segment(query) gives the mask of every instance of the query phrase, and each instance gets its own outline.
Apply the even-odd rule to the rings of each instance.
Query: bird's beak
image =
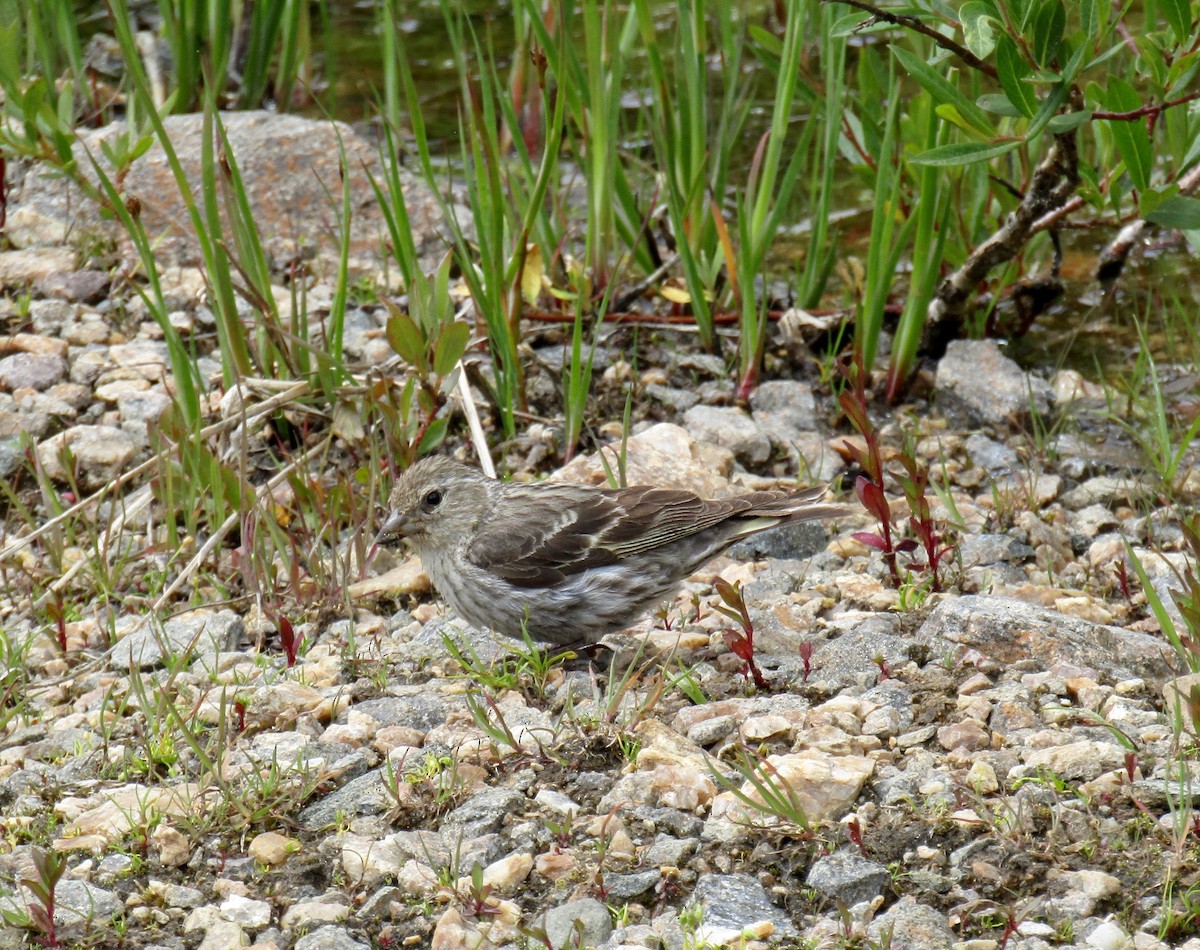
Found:
[[[389,545],[396,542],[405,537],[411,527],[409,520],[403,512],[397,511],[389,514],[381,526],[374,540],[374,545]]]

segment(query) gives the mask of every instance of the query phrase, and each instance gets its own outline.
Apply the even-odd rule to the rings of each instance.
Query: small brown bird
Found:
[[[851,509],[823,502],[824,487],[796,491],[761,491],[719,500],[705,500],[688,491],[645,487],[602,489],[559,482],[507,483],[487,478],[479,470],[444,457],[425,457],[400,475],[388,499],[389,513],[375,541],[384,544],[407,538],[439,593],[469,624],[519,638],[523,623],[531,638],[561,644],[595,641],[607,633],[623,629],[674,592],[683,580],[739,539],[776,526],[849,514]]]

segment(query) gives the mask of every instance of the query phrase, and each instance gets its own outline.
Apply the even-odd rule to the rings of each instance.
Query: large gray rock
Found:
[[[25,388],[41,391],[49,388],[64,378],[67,372],[67,362],[58,355],[20,352],[0,358],[0,390],[12,391]]]
[[[5,424],[4,416],[15,416],[15,414],[0,413],[0,478],[7,478],[20,467],[25,458],[24,448],[21,440],[18,436],[10,435],[3,431]]]
[[[729,557],[740,560],[759,560],[770,558],[785,560],[803,560],[825,549],[827,541],[826,529],[818,522],[798,522],[767,530],[747,537],[729,549]]]
[[[733,469],[733,454],[728,449],[703,441],[698,441],[682,427],[669,423],[660,423],[630,437],[626,445],[626,480],[628,485],[652,485],[664,488],[679,488],[692,491],[702,497],[713,498],[739,493],[728,481]],[[552,475],[552,479],[607,487],[608,483],[603,460],[615,472],[617,463],[617,453],[606,446],[600,452],[578,457]]]
[[[392,692],[388,695],[368,700],[355,705],[354,710],[357,715],[371,717],[381,726],[399,726],[424,732],[446,721],[448,710],[446,700],[442,694],[425,686],[399,684],[391,688]],[[338,721],[344,721],[344,714]]]
[[[828,684],[832,691],[857,685],[874,684],[881,670],[875,658],[883,658],[891,668],[901,665],[907,660],[907,642],[897,635],[899,620],[895,614],[877,613],[863,619],[853,618],[841,635],[819,643],[811,659],[813,678]]]
[[[518,813],[526,803],[525,795],[509,789],[485,789],[443,817],[440,826],[441,832],[468,839],[498,831],[510,814]]]
[[[785,446],[803,435],[817,429],[816,403],[811,385],[795,380],[772,380],[760,384],[750,396],[751,409],[754,419],[767,433],[772,441]]]
[[[201,609],[167,621],[158,630],[153,620],[143,623],[133,619],[133,632],[121,638],[112,650],[111,661],[116,668],[135,666],[140,669],[152,668],[190,649],[195,657],[210,659],[235,647],[244,630],[243,621],[234,611]]]
[[[811,384],[796,380],[772,380],[760,384],[749,397],[754,420],[768,436],[777,457],[786,459],[790,467],[809,483],[816,484],[833,479],[843,466],[842,460],[819,431],[816,401]]]
[[[110,891],[95,886],[86,882],[67,878],[60,881],[55,892],[55,905],[54,920],[57,927],[81,927],[86,924],[102,921],[106,923],[122,910],[123,905],[118,897]]]
[[[33,248],[0,252],[0,291],[21,287],[61,272],[74,270],[76,254],[74,247],[54,247],[50,248]]]
[[[1058,662],[1088,667],[1119,680],[1138,676],[1159,679],[1171,676],[1169,652],[1161,639],[1139,632],[1092,622],[1014,599],[983,595],[960,597],[944,601],[937,606],[917,632],[916,640],[929,646],[933,656],[949,656],[959,647],[972,648],[999,663],[1006,665],[1035,657],[1045,669]]]
[[[788,915],[772,903],[762,884],[748,874],[705,874],[700,877],[692,897],[692,905],[699,905],[702,912],[702,923],[697,936],[718,946],[737,939],[744,929],[759,922],[768,921],[774,926],[774,936],[778,938],[796,936],[798,932]]]
[[[39,462],[50,477],[57,482],[66,482],[69,478],[64,450],[68,450],[74,461],[81,486],[85,491],[92,491],[107,485],[126,469],[135,454],[136,446],[129,435],[117,427],[100,425],[77,425],[45,440],[36,447]]]
[[[848,907],[874,898],[882,893],[890,878],[888,869],[877,862],[869,860],[856,851],[843,849],[817,859],[810,868],[806,881],[808,885],[827,897],[839,899]]]
[[[1014,562],[1019,563],[1033,556],[1035,552],[1031,546],[1005,534],[980,534],[964,536],[959,545],[959,552],[964,566],[969,567],[993,565],[999,563]]]
[[[377,150],[346,125],[260,111],[221,114],[247,193],[251,210],[269,256],[280,266],[305,247],[315,247],[326,260],[337,260],[332,236],[338,232],[341,186],[340,146],[344,146],[351,194],[351,260],[357,273],[377,270],[385,225],[368,176],[368,167],[379,177]],[[39,166],[30,171],[10,198],[5,235],[16,248],[79,242],[86,235],[115,240],[122,234],[119,222],[102,218],[94,204],[82,196],[77,188],[49,168]],[[124,182],[125,193],[140,202],[140,214],[160,262],[198,264],[201,259],[189,216],[163,150],[157,143],[133,164]],[[427,187],[402,169],[408,211],[420,252],[431,267],[445,251],[439,232],[441,212]],[[194,192],[199,193],[203,115],[169,115],[163,122]],[[102,146],[127,128],[124,122],[84,133],[75,147],[75,158],[86,174],[95,179],[89,155],[102,156]],[[21,275],[35,273],[33,268],[13,266],[9,269]],[[108,175],[114,172],[105,159],[100,159]]]
[[[885,934],[891,934],[887,945],[893,950],[947,950],[959,941],[944,914],[932,907],[918,903],[911,897],[906,896],[872,921],[868,928],[868,934],[873,941],[883,940]]]
[[[603,903],[592,898],[585,898],[556,907],[546,912],[542,920],[537,922],[544,928],[549,946],[556,950],[575,946],[586,947],[598,946],[607,941],[613,930],[611,914]],[[576,943],[577,937],[582,938]]]
[[[995,340],[961,340],[950,343],[938,366],[935,385],[938,407],[950,418],[964,425],[987,425],[1002,427],[1026,418],[1031,408],[1043,415],[1049,412],[1052,390],[1045,380],[1025,373],[1014,361],[1003,355]]]
[[[108,274],[102,271],[90,269],[50,272],[35,281],[35,289],[44,296],[69,302],[97,303],[101,301],[108,290],[111,282]]]
[[[396,805],[395,795],[389,789],[389,781],[393,780],[382,767],[353,779],[343,786],[319,798],[300,812],[297,819],[300,826],[307,830],[315,830],[331,827],[342,818],[351,820],[364,816],[372,816],[385,813]],[[398,867],[406,859],[407,855],[396,863]]]
[[[735,407],[719,407],[703,405],[695,405],[684,414],[683,424],[689,433],[699,441],[711,443],[728,449],[743,463],[757,465],[767,461],[771,452],[771,443],[763,429],[742,409]]]
[[[993,477],[1011,475],[1022,470],[1018,453],[1012,448],[978,433],[974,433],[967,438],[965,448],[973,464],[982,467]]]
[[[295,950],[367,950],[368,944],[358,941],[343,928],[335,925],[326,925],[310,933],[300,936],[295,945]]]

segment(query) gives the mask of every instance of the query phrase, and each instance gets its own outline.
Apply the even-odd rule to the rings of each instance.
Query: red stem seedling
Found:
[[[745,662],[740,672],[748,679],[752,679],[756,688],[763,689],[768,688],[768,683],[754,660],[753,626],[742,596],[740,585],[733,586],[719,577],[713,584],[724,604],[714,607],[717,611],[737,622],[742,626],[742,634],[730,628],[724,631],[725,640],[731,651]]]
[[[946,536],[932,516],[928,497],[929,475],[927,470],[916,458],[914,440],[909,438],[896,456],[904,469],[902,474],[891,473],[892,480],[899,484],[907,500],[910,512],[908,524],[912,537],[897,540],[893,533],[891,508],[884,491],[885,477],[879,434],[867,411],[866,374],[860,361],[841,367],[848,382],[839,397],[839,403],[846,416],[865,442],[865,448],[847,442],[843,443],[846,451],[865,473],[856,479],[855,492],[863,506],[880,523],[878,532],[859,532],[852,534],[855,540],[880,552],[887,567],[893,586],[899,588],[903,582],[897,558],[897,554],[910,554],[921,548],[925,553],[925,563],[918,568],[930,571],[932,591],[939,592],[943,589],[942,562],[956,548],[946,542]]]
[[[27,905],[30,925],[37,933],[36,941],[44,947],[58,947],[62,945],[57,935],[54,917],[56,902],[56,888],[66,869],[66,858],[56,852],[35,848],[31,852],[35,872],[22,881],[36,899]]]
[[[65,654],[67,650],[67,639],[65,615],[65,607],[61,593],[56,593],[53,599],[48,601],[45,608],[54,624],[56,642],[61,652]]]
[[[300,643],[295,635],[293,625],[287,617],[281,615],[278,620],[280,640],[286,655],[287,668],[293,668],[296,662]]]
[[[1128,568],[1124,556],[1117,559],[1116,569],[1117,579],[1121,592],[1127,603],[1132,604],[1132,595],[1129,583]]]
[[[806,683],[812,671],[811,660],[815,650],[815,646],[811,640],[806,640],[800,644],[798,650],[803,666],[802,681]]]
[[[847,441],[843,443],[845,450],[865,473],[856,479],[854,491],[864,507],[880,524],[879,532],[857,532],[853,534],[854,539],[867,546],[880,551],[895,587],[899,587],[902,582],[896,556],[898,552],[892,537],[892,517],[889,504],[883,490],[884,472],[878,432],[870,418],[867,409],[866,373],[859,355],[853,363],[841,366],[848,383],[839,396],[839,406],[865,442],[865,449]]]
[[[864,545],[879,550],[887,567],[894,586],[899,587],[902,582],[897,561],[897,554],[903,549],[893,541],[890,506],[880,485],[860,475],[856,480],[855,493],[866,510],[877,519],[880,525],[880,532],[854,532],[852,537]]]
[[[945,544],[945,536],[938,531],[937,524],[932,517],[929,501],[926,494],[929,478],[928,471],[918,462],[908,449],[899,458],[907,474],[892,476],[900,483],[909,504],[910,514],[909,523],[917,542],[901,542],[901,550],[915,550],[918,544],[924,550],[926,562],[925,567],[930,571],[933,592],[942,592],[941,561],[954,550],[954,545]]]
[[[843,823],[850,840],[859,850],[866,857],[866,851],[863,838],[862,828],[857,816]]]

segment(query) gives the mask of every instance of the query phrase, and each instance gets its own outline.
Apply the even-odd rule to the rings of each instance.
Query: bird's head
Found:
[[[376,544],[393,544],[407,538],[417,547],[450,548],[472,534],[479,521],[491,510],[491,494],[495,484],[477,469],[445,457],[430,456],[419,460],[399,476],[388,498],[388,513],[375,539]]]

